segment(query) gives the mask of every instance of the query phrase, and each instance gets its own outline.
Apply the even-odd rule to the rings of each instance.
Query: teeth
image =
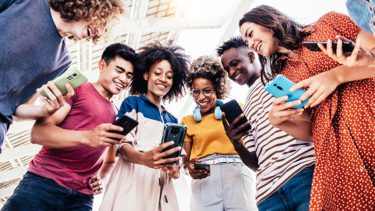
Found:
[[[237,80],[240,76],[242,74],[237,74],[234,79]]]
[[[166,88],[166,86],[164,85],[157,84],[156,86],[162,89]]]
[[[202,102],[204,103],[200,103],[198,104],[202,107],[203,106],[205,106],[209,103],[207,102]]]
[[[123,84],[117,83],[115,81],[115,85],[120,89],[123,89],[125,86]]]

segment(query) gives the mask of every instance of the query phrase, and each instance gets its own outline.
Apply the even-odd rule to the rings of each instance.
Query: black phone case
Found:
[[[225,116],[229,123],[232,124],[235,118],[236,118],[242,114],[243,112],[241,108],[237,102],[236,100],[232,100],[220,106],[220,108],[225,114]],[[245,115],[244,118],[241,118],[240,123],[241,124],[243,124],[247,122],[247,119]]]
[[[124,135],[126,135],[138,125],[138,121],[126,115],[124,115],[113,122],[113,124],[119,126],[123,128],[123,131],[119,132],[120,131],[111,131],[113,132]]]
[[[209,174],[210,170],[210,165],[206,164],[198,163],[194,163],[194,169],[197,170],[203,170],[208,172]]]
[[[163,136],[161,142],[161,143],[165,143],[170,141],[174,141],[174,144],[164,149],[163,152],[173,148],[176,147],[180,146],[182,150],[182,146],[184,141],[187,128],[185,125],[176,124],[172,123],[167,123],[164,125]],[[181,155],[181,150],[179,151],[167,156],[163,158],[173,158],[177,157]],[[171,163],[167,163],[170,164],[178,164],[178,162],[173,162]]]
[[[319,43],[323,44],[324,47],[327,47],[327,42],[303,42],[303,45],[307,48],[312,51],[321,51],[317,44]],[[353,51],[355,46],[350,42],[343,42],[342,48],[343,52],[351,52]],[[334,52],[336,52],[337,44],[337,42],[332,42],[332,48]]]

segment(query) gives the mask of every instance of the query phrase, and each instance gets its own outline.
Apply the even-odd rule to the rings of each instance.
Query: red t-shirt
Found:
[[[62,149],[50,149],[43,147],[30,163],[28,170],[36,174],[53,180],[64,187],[73,189],[85,194],[94,194],[88,183],[88,178],[96,174],[102,164],[103,160],[102,155],[106,147],[95,148],[85,145],[80,146]],[[91,130],[103,123],[112,123],[115,119],[117,113],[113,104],[100,95],[91,83],[86,83],[75,90],[75,94],[67,103],[71,106],[71,110],[59,127],[66,129],[79,131],[86,130]]]

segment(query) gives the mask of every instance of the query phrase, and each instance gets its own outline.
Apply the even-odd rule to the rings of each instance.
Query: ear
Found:
[[[248,56],[250,63],[253,63],[255,59],[255,54],[251,51],[249,51],[248,54]]]
[[[143,75],[144,80],[148,81],[149,75],[148,71],[147,73],[146,71]]]
[[[102,58],[98,63],[99,70],[102,71],[104,71],[102,70],[106,67],[106,63]]]

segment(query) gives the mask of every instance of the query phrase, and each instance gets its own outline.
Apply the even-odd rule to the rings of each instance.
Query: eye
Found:
[[[253,30],[252,30],[249,35],[249,37],[250,39],[253,35]]]

